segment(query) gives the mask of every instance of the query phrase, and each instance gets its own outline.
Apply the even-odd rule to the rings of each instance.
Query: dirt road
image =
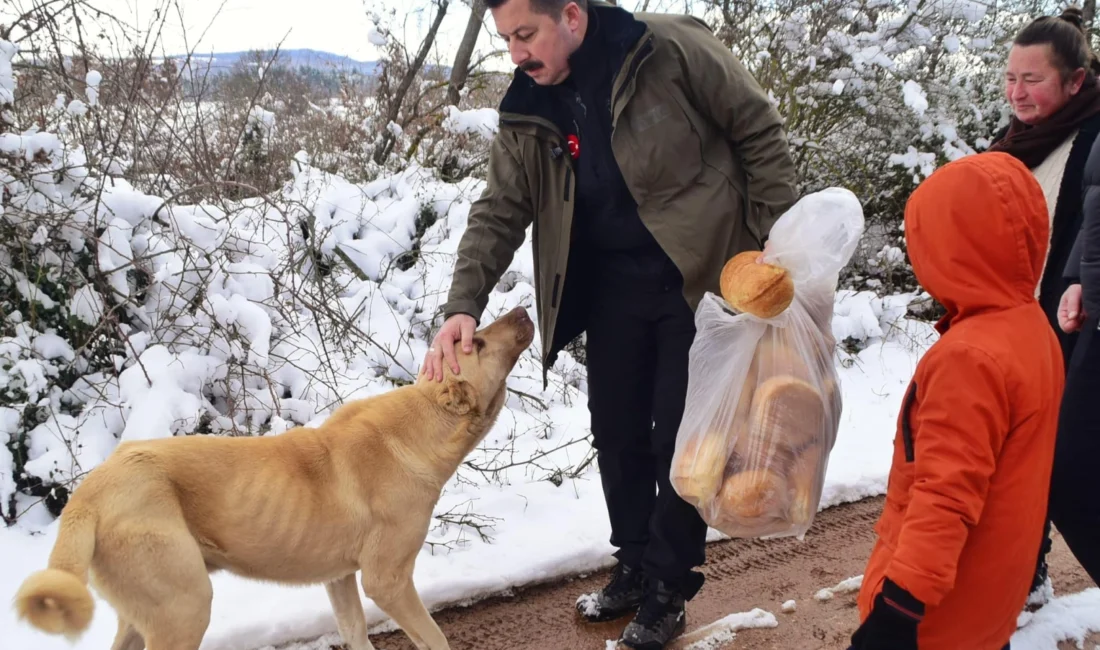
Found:
[[[823,511],[803,543],[792,539],[765,542],[736,540],[709,546],[705,588],[688,606],[688,632],[671,650],[687,650],[699,629],[730,614],[759,608],[775,614],[779,627],[742,630],[729,642],[706,645],[705,650],[844,650],[858,619],[854,593],[837,593],[831,600],[819,601],[813,596],[823,589],[835,587],[850,577],[861,575],[874,539],[872,527],[881,509],[882,499],[872,499]],[[517,590],[512,595],[483,601],[473,606],[437,612],[435,616],[453,648],[485,650],[606,650],[608,640],[616,639],[629,619],[598,625],[583,624],[572,609],[578,595],[598,588],[607,580],[607,572],[553,584]],[[1092,585],[1058,537],[1051,559],[1051,572],[1058,594],[1077,592]],[[375,636],[372,640],[379,650],[416,650],[403,632]],[[797,601],[794,613],[783,613],[782,604],[789,600]],[[324,643],[323,648],[340,648]]]

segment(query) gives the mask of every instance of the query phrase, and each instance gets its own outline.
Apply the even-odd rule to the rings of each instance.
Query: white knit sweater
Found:
[[[1063,177],[1068,160],[1077,132],[1075,131],[1039,165],[1031,170],[1041,186],[1047,202],[1050,231],[1053,232],[1053,221]],[[1036,286],[1035,297],[1039,296],[1042,277],[1040,277],[1040,284]],[[1049,257],[1049,247],[1050,241],[1048,237],[1048,248],[1047,257]],[[1044,258],[1044,271],[1046,264],[1046,258]]]

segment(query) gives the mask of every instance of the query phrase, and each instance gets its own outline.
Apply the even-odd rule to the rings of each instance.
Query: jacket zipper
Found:
[[[915,382],[911,382],[910,386],[903,403],[901,429],[902,437],[906,462],[911,463],[915,461],[914,438],[910,418],[910,414],[912,407],[916,400],[917,386]]]

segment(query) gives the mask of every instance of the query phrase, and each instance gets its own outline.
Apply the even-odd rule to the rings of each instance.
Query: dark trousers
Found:
[[[1062,535],[1073,554],[1094,581],[1100,585],[1100,487],[1097,483],[1096,466],[1100,458],[1100,404],[1097,399],[1100,392],[1100,318],[1092,317],[1086,325],[1077,341],[1067,374],[1066,386],[1059,419],[1059,428],[1053,468],[1049,506],[1050,519]]]
[[[622,563],[643,568],[646,574],[676,586],[690,600],[703,584],[703,575],[691,569],[704,563],[707,526],[695,508],[680,498],[670,484],[670,471],[678,428],[684,410],[688,375],[688,355],[695,333],[694,316],[676,283],[643,284],[607,281],[594,288],[587,321],[587,360],[589,399],[593,435],[612,532],[610,542],[618,549],[615,555]]]

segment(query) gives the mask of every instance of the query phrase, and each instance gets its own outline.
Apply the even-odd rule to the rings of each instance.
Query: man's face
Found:
[[[532,11],[531,0],[507,0],[502,6],[491,10],[498,32],[507,43],[513,63],[522,69],[539,85],[555,85],[566,79],[570,73],[568,58],[581,44],[587,22],[585,12],[574,2],[567,3],[558,17]]]

